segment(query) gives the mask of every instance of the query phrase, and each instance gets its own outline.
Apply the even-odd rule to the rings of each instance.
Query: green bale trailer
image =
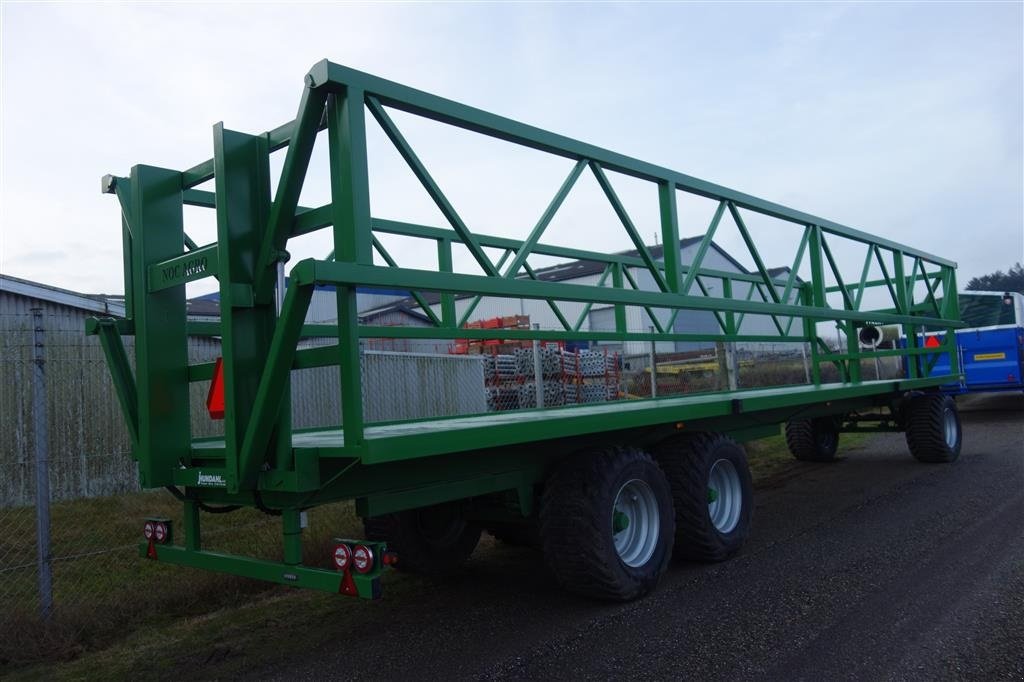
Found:
[[[841,431],[905,430],[912,455],[925,462],[951,462],[960,452],[960,425],[954,404],[937,391],[959,372],[952,333],[940,348],[917,347],[920,327],[958,328],[955,263],[833,222],[325,61],[307,73],[295,120],[258,135],[214,127],[213,158],[183,171],[139,165],[126,177],[104,177],[103,191],[116,195],[122,209],[126,319],[92,319],[87,330],[102,340],[129,432],[143,488],[168,488],[184,505],[182,529],[161,518],[146,519],[139,553],[153,560],[368,598],[380,596],[380,576],[387,566],[435,574],[453,571],[471,554],[484,528],[505,539],[539,543],[554,575],[567,588],[591,597],[625,601],[649,593],[673,556],[715,562],[737,553],[750,531],[753,493],[742,441],[777,433],[784,422],[789,449],[800,460],[833,460]],[[587,342],[764,341],[810,344],[810,383],[376,423],[364,420],[359,341],[369,338]],[[525,240],[470,230],[389,114],[395,110],[565,159],[572,168]],[[371,214],[367,158],[367,112],[375,120],[449,223],[442,227],[383,220]],[[544,231],[583,173],[592,174],[637,251],[611,254],[586,249],[545,244]],[[684,264],[675,248],[653,257],[609,178],[621,175],[648,183],[657,199],[661,244],[679,244],[678,201],[699,197],[717,207],[692,261]],[[205,550],[200,525],[204,513],[251,506],[281,517],[282,561],[272,561]],[[365,522],[367,540],[341,540],[319,566],[302,564],[302,510],[350,499]],[[291,372],[333,366],[339,375],[341,413],[332,427],[295,430],[291,424]],[[471,309],[456,315],[456,297],[542,300],[556,312],[561,329],[465,328]],[[409,291],[430,323],[427,327],[382,326],[360,321],[356,288]],[[752,215],[768,216],[800,239],[787,279],[771,277],[744,219]],[[716,270],[703,264],[722,218],[734,221],[756,267],[747,273]],[[318,135],[329,146],[331,202],[305,208],[297,203]],[[596,284],[545,281],[530,267],[530,256],[586,260],[604,268]],[[218,323],[187,320],[185,283],[211,277],[218,280],[221,312]],[[193,437],[190,431],[189,385],[211,382],[211,417],[223,416],[224,437]],[[332,230],[333,256],[294,263],[287,285],[282,274],[290,239],[322,229]],[[384,234],[416,239],[438,256],[434,270],[400,267],[381,243]],[[857,344],[859,330],[877,324],[901,325],[910,347],[866,354]],[[307,309],[316,285],[336,286],[337,324],[306,324]],[[907,378],[870,381],[861,374],[861,360],[885,354],[907,358]],[[184,206],[215,210],[217,241],[198,245],[185,232]],[[224,351],[216,363],[189,364],[185,346],[189,335],[219,336]],[[715,316],[715,333],[680,333],[673,321],[696,311]],[[596,331],[584,325],[593,306],[613,308],[614,330]],[[859,245],[865,258],[850,272],[832,250],[840,242]],[[830,348],[817,334],[822,321],[837,325],[846,333],[846,347]],[[453,246],[468,251],[481,274],[454,272]],[[743,333],[746,315],[771,318],[773,334]],[[275,192],[271,192],[270,154],[282,149],[285,158]],[[646,311],[652,325],[641,332],[627,324],[627,309]],[[136,337],[134,372],[121,342],[124,334]],[[948,357],[951,376],[929,376],[940,355]],[[573,319],[558,312],[559,301],[584,305]],[[883,306],[868,306],[866,292],[886,295]],[[837,367],[839,381],[823,381],[823,369]],[[304,347],[302,339],[333,339],[328,345]],[[482,177],[479,190],[499,190]],[[637,286],[639,271],[654,287]],[[810,265],[808,282],[795,274]],[[213,191],[196,188],[212,180]]]

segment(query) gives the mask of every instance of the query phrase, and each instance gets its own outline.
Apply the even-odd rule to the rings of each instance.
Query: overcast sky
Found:
[[[122,291],[119,210],[115,199],[99,193],[103,173],[126,174],[136,162],[183,169],[212,156],[212,124],[256,134],[293,118],[306,70],[325,58],[903,242],[959,262],[961,282],[1024,259],[1024,171],[1022,167],[1022,3],[763,4],[600,4],[266,5],[3,3],[2,11],[2,178],[0,272],[86,292]],[[396,119],[473,231],[524,237],[571,166],[565,162],[396,115]],[[376,129],[369,140],[374,215],[443,225],[443,220]],[[630,246],[591,177],[583,177],[545,241],[612,250]],[[646,239],[653,242],[657,226],[656,195],[650,187],[619,177],[613,179]],[[770,265],[786,265],[793,253],[799,229],[753,221]],[[328,201],[325,152],[319,147],[301,202],[314,206]],[[700,233],[712,206],[682,197],[683,236]],[[392,241],[402,265],[431,267],[430,250]],[[293,243],[293,255],[324,257],[331,247],[326,233]],[[213,215],[196,208],[185,215],[199,242],[213,239]],[[722,230],[723,247],[742,250],[735,237]],[[860,256],[838,249],[857,269]],[[190,294],[211,289],[209,282],[190,288]]]

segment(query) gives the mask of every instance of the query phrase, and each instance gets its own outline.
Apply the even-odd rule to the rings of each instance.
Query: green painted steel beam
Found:
[[[315,65],[310,72],[319,83],[322,79],[328,88],[359,87],[374,97],[383,105],[461,128],[575,160],[588,159],[610,170],[656,183],[666,181],[685,191],[710,198],[730,201],[739,207],[800,225],[814,224],[826,231],[866,243],[901,249],[906,253],[920,256],[936,264],[955,266],[951,261],[877,237],[823,218],[799,211],[737,191],[569,138],[352,69],[325,60]]]
[[[205,550],[197,551],[174,545],[154,545],[157,556],[156,560],[163,563],[196,568],[261,580],[290,586],[340,594],[343,577],[343,573],[325,569],[252,558]],[[380,571],[367,574],[352,573],[359,597],[368,599],[379,598],[380,594],[379,580]],[[139,548],[140,556],[146,558],[148,549],[147,543],[140,543]]]
[[[275,197],[267,219],[265,236],[261,241],[261,249],[255,272],[257,297],[266,301],[271,301],[274,278],[273,266],[284,249],[292,227],[301,191],[326,103],[327,92],[307,76],[300,101],[292,135],[288,146]]]
[[[139,454],[139,424],[138,395],[132,370],[119,332],[115,320],[111,318],[97,319],[95,326],[111,375],[112,382],[122,410],[131,441],[133,456],[137,458]]]
[[[304,260],[315,273],[314,278],[320,284],[340,284],[428,291],[462,291],[504,297],[574,301],[701,310],[790,315],[826,320],[835,319],[892,323],[908,323],[946,326],[949,321],[936,318],[883,314],[818,307],[809,308],[797,305],[759,303],[731,299],[674,295],[660,292],[634,291],[618,288],[600,288],[586,285],[533,281],[514,280],[457,273],[440,273],[400,268],[382,268],[333,262]]]
[[[584,160],[580,160],[574,166],[522,245],[518,250],[514,259],[504,274],[506,278],[515,277],[539,242],[540,238],[561,206],[583,171],[587,164]]]
[[[459,236],[460,240],[468,249],[485,274],[495,276],[499,274],[496,268],[484,252],[473,234],[466,225],[401,133],[394,122],[375,98],[368,96],[366,103],[374,117],[439,209]]]
[[[267,462],[277,416],[281,410],[301,328],[312,294],[312,287],[307,283],[293,281],[284,298],[281,315],[275,328],[267,356],[265,368],[259,374],[259,381],[249,418],[245,424],[244,438],[239,449],[237,468],[237,480],[228,478],[229,491],[233,492],[254,487],[262,465]]]
[[[216,277],[218,273],[218,247],[215,243],[150,265],[148,272],[148,285],[150,293],[209,277]]]
[[[173,471],[190,454],[189,396],[188,392],[185,288],[183,283],[155,292],[149,291],[147,272],[150,266],[181,253],[184,233],[182,207],[181,174],[176,171],[140,165],[133,167],[130,180],[132,229],[132,287],[134,306],[136,381],[138,405],[138,447],[135,454],[138,459],[140,481],[143,487],[161,487],[172,482]]]
[[[372,235],[366,138],[365,93],[357,88],[351,87],[329,96],[327,115],[331,172],[332,222],[336,261],[372,267]],[[357,447],[362,439],[363,423],[361,369],[358,335],[359,322],[356,283],[336,288],[336,309],[339,328],[338,361],[341,404],[341,419],[350,443]],[[301,267],[293,269],[293,278]]]
[[[538,243],[530,251],[535,254],[569,259],[607,263],[619,263],[646,270],[647,266],[641,257],[618,253],[612,254]],[[446,239],[461,243],[456,231],[449,229],[378,218],[371,218],[374,232],[437,240]],[[330,226],[330,204],[314,209],[308,209],[297,217],[293,236],[300,236]],[[692,277],[701,276],[732,279],[736,281],[761,282],[762,278],[757,275],[706,268],[695,269],[695,265],[681,265],[681,272]],[[480,246],[520,251],[524,243],[519,240],[480,233],[473,233]],[[725,207],[722,203],[720,212],[716,213],[717,219],[712,221],[712,228],[717,226]],[[701,247],[706,251],[711,241],[706,235]],[[694,259],[696,264],[701,259]]]

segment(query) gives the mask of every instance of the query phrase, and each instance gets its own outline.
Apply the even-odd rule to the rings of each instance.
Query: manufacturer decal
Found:
[[[201,471],[199,471],[197,477],[197,486],[216,487],[226,487],[226,481],[223,475],[219,474],[205,474]]]

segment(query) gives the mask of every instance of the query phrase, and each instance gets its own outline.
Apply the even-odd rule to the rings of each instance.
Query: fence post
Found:
[[[45,361],[44,332],[41,308],[32,308],[33,326],[33,382],[32,386],[33,408],[33,425],[36,487],[35,494],[38,583],[41,616],[44,622],[49,620],[52,612],[52,577],[50,537],[50,497],[48,467],[47,409],[44,365]]]
[[[543,374],[542,367],[541,349],[539,339],[534,338],[532,342],[534,365],[535,391],[536,406],[539,408],[545,407],[544,400]],[[540,331],[540,323],[534,323],[533,327],[535,331]]]
[[[651,394],[651,398],[657,398],[657,380],[656,357],[656,342],[652,336],[649,351],[649,357]],[[655,331],[654,326],[649,326],[649,330],[652,335]]]

